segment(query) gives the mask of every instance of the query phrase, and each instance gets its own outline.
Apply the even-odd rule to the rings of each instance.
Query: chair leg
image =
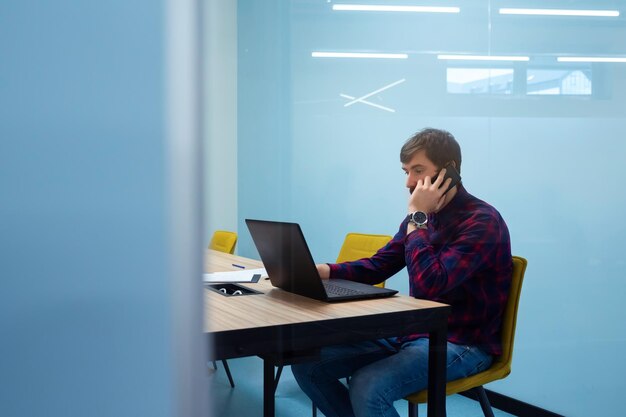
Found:
[[[480,386],[473,389],[477,397],[480,404],[485,417],[494,417],[493,411],[483,386]]]
[[[235,386],[234,381],[231,374],[228,364],[226,360],[222,360],[223,365],[229,381],[232,388],[236,387]]]
[[[312,417],[317,417],[317,406],[316,408],[315,403],[312,403]]]
[[[418,404],[416,403],[408,402],[408,416],[411,417],[418,417]]]
[[[275,378],[274,389],[274,393],[276,392],[279,381],[282,373],[283,367],[282,365],[281,365],[277,367],[277,370]]]
[[[214,370],[217,370],[217,366],[216,361],[212,361]]]

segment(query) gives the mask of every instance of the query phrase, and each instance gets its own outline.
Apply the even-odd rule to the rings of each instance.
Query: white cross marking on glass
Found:
[[[340,94],[341,98],[342,97],[352,101],[347,102],[349,103],[344,104],[344,108],[350,106],[358,102],[378,108],[387,111],[391,112],[395,112],[395,110],[391,108],[376,104],[366,100],[366,99],[383,91],[393,87],[406,81],[405,79],[401,79],[362,96],[357,98],[346,94]]]

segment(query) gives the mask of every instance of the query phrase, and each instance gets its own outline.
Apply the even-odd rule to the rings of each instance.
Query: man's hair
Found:
[[[424,150],[426,157],[441,169],[449,162],[454,161],[456,165],[456,169],[460,174],[461,162],[461,151],[458,143],[452,134],[444,130],[429,128],[425,128],[415,134],[405,142],[400,151],[400,159],[402,163],[408,163],[417,151]]]

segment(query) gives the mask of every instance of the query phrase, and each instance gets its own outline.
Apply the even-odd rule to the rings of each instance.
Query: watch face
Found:
[[[418,211],[412,214],[412,220],[416,223],[420,224],[424,224],[425,223],[427,219],[427,215],[424,212]]]

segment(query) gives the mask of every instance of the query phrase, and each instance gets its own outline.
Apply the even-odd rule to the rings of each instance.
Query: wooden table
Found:
[[[264,294],[227,297],[209,290],[205,290],[204,330],[212,339],[212,359],[226,359],[249,356],[255,356],[279,358],[301,352],[308,352],[326,346],[425,332],[429,333],[430,341],[429,352],[428,417],[442,417],[446,416],[445,405],[446,348],[447,319],[451,308],[444,304],[397,295],[393,297],[382,299],[336,303],[328,303],[289,293],[271,286],[267,279],[254,284],[250,283],[240,284]],[[263,267],[262,262],[219,252],[208,250],[204,269],[209,272],[240,270],[231,264],[255,268]],[[264,417],[274,417],[274,363],[264,359]]]

